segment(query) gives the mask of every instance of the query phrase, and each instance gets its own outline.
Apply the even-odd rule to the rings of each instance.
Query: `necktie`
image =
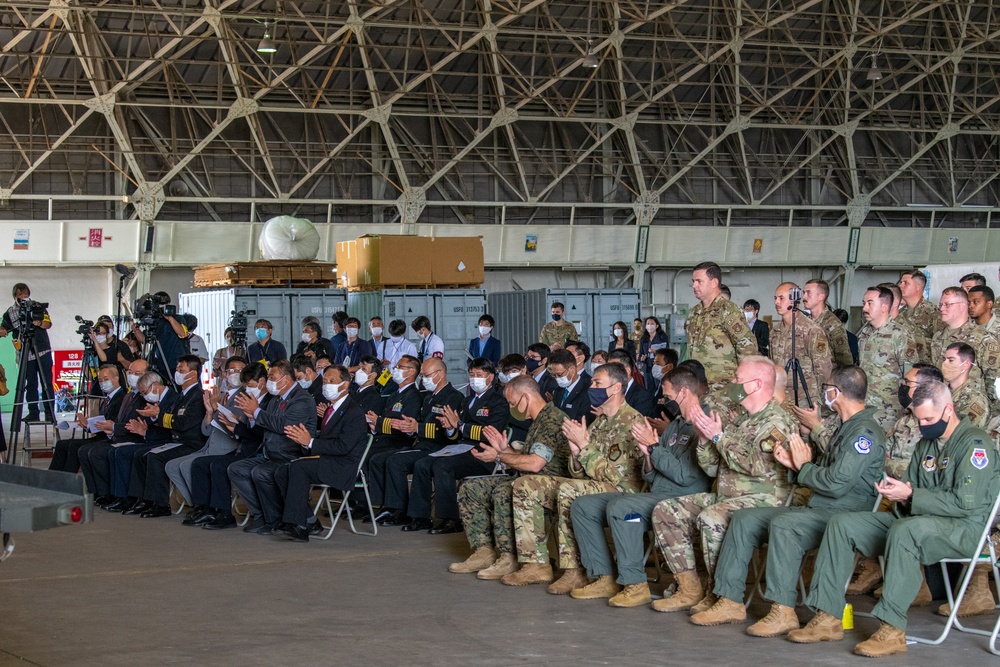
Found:
[[[111,397],[109,396],[104,399],[102,405],[101,414],[106,416],[107,410],[110,405]]]
[[[327,410],[326,414],[323,421],[322,427],[325,428],[330,420],[335,411],[334,407],[331,405]]]
[[[422,362],[424,358],[426,342],[426,339],[423,339],[421,345],[419,353],[419,360]]]

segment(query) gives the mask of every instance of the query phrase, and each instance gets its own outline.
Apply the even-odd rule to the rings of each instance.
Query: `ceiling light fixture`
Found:
[[[871,59],[871,65],[867,73],[866,78],[869,81],[873,82],[880,81],[883,77],[882,72],[878,65],[878,54],[872,54]]]
[[[588,48],[587,54],[581,63],[581,66],[590,69],[594,69],[598,68],[600,63],[598,57],[594,52],[592,39],[588,38],[587,42]]]
[[[265,22],[265,26],[264,35],[257,46],[256,51],[259,53],[265,53],[269,54],[274,53],[278,50],[275,42],[271,36],[268,22]]]

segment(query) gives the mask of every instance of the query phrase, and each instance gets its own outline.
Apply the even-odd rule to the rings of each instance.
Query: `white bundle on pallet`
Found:
[[[268,220],[262,227],[259,239],[259,249],[261,257],[266,260],[314,260],[317,256],[320,243],[320,237],[314,225],[310,220],[283,215]]]

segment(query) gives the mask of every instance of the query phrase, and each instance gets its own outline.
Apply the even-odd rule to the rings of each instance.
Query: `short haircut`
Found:
[[[309,323],[319,324],[318,318],[312,315],[308,315],[302,318],[302,324],[303,326]]]
[[[430,330],[432,330],[431,322],[427,316],[421,315],[413,319],[411,323],[411,327],[414,331],[418,331],[423,328]]]
[[[960,342],[955,342],[946,347],[945,351],[955,350],[962,361],[967,361],[973,364],[976,362],[976,353],[975,349],[966,343]]]
[[[550,309],[553,309],[558,308],[564,310],[565,310],[565,308],[564,304],[558,301],[554,301],[551,305]]]
[[[228,370],[233,363],[242,363],[245,367],[248,363],[247,359],[241,356],[232,356],[227,359],[224,368]]]
[[[909,277],[915,282],[919,283],[922,288],[926,286],[927,282],[927,277],[921,270],[917,269],[913,269],[906,271],[902,272],[901,277]]]
[[[389,324],[389,330],[390,336],[398,337],[405,335],[406,331],[406,325],[404,321],[400,319],[394,319]]]
[[[246,383],[250,381],[258,381],[267,377],[267,369],[261,364],[256,363],[246,366],[240,373],[240,378],[243,383]]]
[[[669,348],[661,348],[654,353],[654,358],[658,357],[662,357],[665,363],[676,367],[679,361],[679,356],[676,350]]]
[[[269,320],[263,319],[258,319],[255,323],[255,328],[263,327],[269,330],[273,330],[273,325]]]
[[[767,357],[760,355],[749,355],[742,358],[740,362],[741,366],[746,365],[750,367],[750,372],[754,379],[760,379],[763,391],[773,392],[776,379],[775,370],[774,372],[775,365],[772,360]]]
[[[707,385],[707,378],[704,366],[701,362],[695,359],[686,359],[678,364],[677,368],[687,368],[692,371],[699,380],[702,385]]]
[[[374,323],[376,320],[383,323],[383,319],[379,316],[377,316],[377,315],[370,318],[369,323],[370,324]]]
[[[143,387],[143,392],[153,384],[159,384],[162,386],[165,384],[162,377],[159,373],[152,371],[148,371],[139,378],[136,384],[137,388]]]
[[[495,321],[492,316],[488,314],[483,314],[485,315],[480,316],[478,320],[480,323],[485,321],[491,328],[495,326]]]
[[[602,373],[606,374],[612,383],[620,383],[624,392],[629,380],[629,375],[627,369],[621,364],[616,362],[612,362],[603,365],[594,371],[595,376]]]
[[[293,371],[305,373],[308,370],[316,371],[315,362],[306,355],[297,355],[291,360]]]
[[[720,281],[720,283],[722,274],[721,269],[717,263],[709,261],[698,263],[691,271],[705,271],[708,278]]]
[[[183,362],[188,366],[189,372],[193,370],[200,374],[202,367],[202,363],[200,358],[191,354],[180,356],[177,360],[178,363]]]
[[[108,370],[114,372],[117,377],[118,373],[118,365],[114,363],[107,362],[99,365],[98,370]]]
[[[198,325],[198,319],[194,314],[188,313],[183,315],[187,327],[189,331],[194,331]]]
[[[617,349],[608,354],[608,359],[609,363],[618,363],[624,366],[626,369],[631,370],[635,365],[632,355],[626,349]]]
[[[578,350],[584,357],[585,362],[591,358],[591,351],[588,345],[582,341],[576,340],[571,340],[566,342],[564,347],[567,349],[574,348]]]
[[[314,321],[310,321],[303,324],[303,328],[314,333],[318,336],[321,336],[321,329],[318,323]]]
[[[275,370],[295,381],[294,371],[291,363],[287,360],[279,360],[270,364],[270,370]]]
[[[443,359],[434,357],[430,357],[425,359],[421,364],[421,372],[427,372],[427,368],[428,364],[435,366],[439,365],[443,371],[447,374],[447,366]],[[471,370],[472,366],[472,362],[470,362],[469,367]]]
[[[952,403],[952,396],[949,387],[942,381],[933,380],[920,385],[914,390],[912,401],[911,409],[919,407],[929,402],[936,408],[943,410],[948,403]]]
[[[346,381],[350,381],[351,377],[349,369],[345,366],[341,364],[335,364],[324,369],[324,376],[331,371],[336,371],[341,382]]]
[[[496,375],[496,367],[492,361],[484,357],[479,357],[472,360],[469,365],[469,370],[477,370],[485,372],[492,375]]]
[[[720,283],[720,292],[724,295],[731,300],[732,294],[730,288],[726,285]]]
[[[348,319],[348,314],[344,311],[336,311],[332,316],[332,320],[336,323],[342,328],[344,328]]]
[[[502,372],[506,373],[512,370],[519,370],[526,367],[526,360],[521,354],[513,353],[504,356],[499,360],[498,369]]]
[[[330,363],[327,365],[332,365],[333,359],[329,355],[325,354],[321,354],[316,357],[315,362],[316,366],[318,367],[320,360],[324,360]]]
[[[549,357],[549,366],[558,365],[576,368],[576,358],[573,353],[566,349],[560,349],[551,353]]]
[[[542,396],[537,382],[532,376],[522,375],[510,380],[505,387],[505,391],[518,396],[527,395]]]
[[[871,286],[866,289],[866,292],[870,291],[878,293],[877,299],[886,306],[891,309],[894,300],[894,296],[891,290],[881,285],[874,286]]]
[[[857,366],[843,366],[834,369],[829,378],[828,383],[835,385],[850,399],[863,402],[866,398],[868,385],[867,376],[864,370]]]
[[[692,394],[696,395],[700,394],[701,384],[695,373],[689,368],[680,367],[673,369],[664,376],[663,381],[669,382],[676,392],[685,387]]]
[[[346,322],[346,325],[350,325],[353,324],[359,328],[360,328],[361,323],[359,319],[355,317],[351,316],[350,318],[349,316]]]
[[[12,297],[16,297],[16,295],[20,292],[26,293],[30,297],[30,289],[24,282],[14,283],[14,285],[12,288]]]
[[[986,278],[981,274],[974,272],[965,275],[961,278],[959,282],[962,283],[970,281],[974,281],[978,285],[986,285]]]
[[[915,379],[919,385],[931,381],[943,382],[943,375],[938,367],[927,363],[915,363],[912,368],[918,370]]]
[[[543,361],[550,357],[551,351],[548,345],[540,342],[536,342],[528,346],[527,352],[533,352],[539,354]]]
[[[942,299],[946,296],[953,296],[961,299],[968,302],[968,294],[959,286],[951,286],[946,288],[942,292]]]
[[[830,290],[828,282],[822,279],[816,278],[808,280],[805,284],[808,285],[816,285],[819,289],[819,290],[823,295],[825,299],[829,297]]]
[[[411,355],[402,355],[395,365],[398,366],[400,361],[406,361],[414,366],[418,375],[420,372],[421,364],[419,360],[415,357]]]
[[[902,292],[898,285],[889,281],[884,283],[880,283],[879,286],[889,290],[892,294],[894,299],[894,303],[899,303],[902,299]]]
[[[365,355],[360,359],[360,363],[365,364],[370,364],[372,368],[371,374],[376,376],[381,374],[383,369],[382,363],[376,356],[370,355]]]
[[[849,315],[847,311],[841,307],[837,309],[833,310],[834,315],[843,323],[841,324],[847,325],[849,320]],[[890,309],[891,307],[891,301],[890,303]]]
[[[761,306],[757,300],[753,299],[749,299],[744,302],[743,307],[745,309],[749,307],[756,311],[760,311]]]
[[[970,288],[969,292],[970,296],[973,293],[982,293],[987,301],[991,302],[995,301],[995,294],[993,290],[989,287],[985,285],[977,285]]]

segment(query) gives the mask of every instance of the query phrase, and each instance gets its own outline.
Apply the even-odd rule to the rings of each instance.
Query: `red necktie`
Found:
[[[334,407],[331,405],[328,409],[326,414],[324,418],[322,426],[325,428],[335,411]]]

